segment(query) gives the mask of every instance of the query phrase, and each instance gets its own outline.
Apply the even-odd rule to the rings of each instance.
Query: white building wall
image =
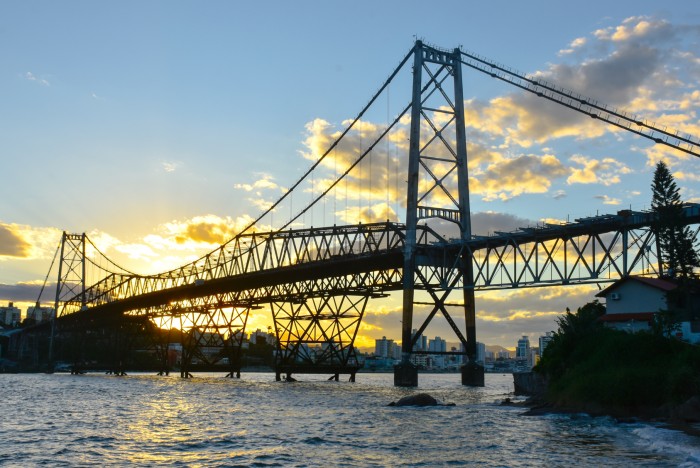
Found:
[[[630,333],[635,333],[643,331],[648,331],[650,328],[647,322],[641,321],[637,321],[629,320],[631,321],[619,322],[606,322],[605,326],[614,329],[624,331]]]
[[[632,280],[628,280],[612,291],[606,294],[606,314],[625,313],[657,312],[660,310],[666,309],[665,292],[657,288]]]

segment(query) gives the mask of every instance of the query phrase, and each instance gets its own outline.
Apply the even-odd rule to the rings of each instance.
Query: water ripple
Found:
[[[487,387],[477,389],[460,386],[458,375],[421,375],[421,391],[430,393],[440,400],[455,403],[455,407],[397,408],[385,405],[417,390],[394,388],[391,374],[358,374],[358,383],[328,382],[321,376],[301,376],[295,384],[275,382],[272,374],[244,374],[243,379],[225,379],[217,375],[203,375],[188,380],[139,374],[122,377],[89,374],[84,376],[54,375],[1,375],[5,398],[0,435],[0,466],[123,466],[129,464],[144,466],[390,466],[402,465],[423,466],[474,465],[478,466],[587,465],[639,466],[700,465],[700,445],[696,438],[649,424],[619,424],[608,418],[593,418],[583,415],[565,416],[521,417],[519,408],[497,406],[496,402],[512,394],[512,376],[487,375]]]

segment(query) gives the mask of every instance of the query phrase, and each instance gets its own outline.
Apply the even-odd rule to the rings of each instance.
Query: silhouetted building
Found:
[[[542,356],[544,352],[544,351],[553,338],[553,336],[552,332],[546,332],[545,336],[540,336],[539,339],[539,352],[540,356]]]
[[[15,307],[13,302],[9,302],[9,305],[6,307],[0,307],[0,320],[2,323],[2,325],[13,327],[19,325],[21,318],[21,312],[19,308]]]
[[[27,308],[26,315],[26,319],[31,319],[35,321],[35,323],[40,323],[44,321],[47,321],[52,319],[55,313],[55,309],[52,307],[43,307],[36,305]]]

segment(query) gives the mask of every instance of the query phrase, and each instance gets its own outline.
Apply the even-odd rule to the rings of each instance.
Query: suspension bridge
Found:
[[[354,345],[364,314],[391,294],[401,294],[402,314],[401,363],[395,367],[395,386],[417,386],[419,373],[411,358],[424,351],[416,350],[416,342],[436,316],[444,318],[462,346],[465,362],[461,376],[464,385],[483,385],[484,370],[476,361],[475,292],[483,290],[609,282],[631,274],[662,275],[662,264],[652,226],[653,214],[629,210],[557,224],[544,224],[483,236],[473,234],[471,225],[462,72],[471,69],[625,131],[691,155],[700,156],[700,141],[695,137],[671,130],[459,48],[446,50],[417,41],[363,109],[334,138],[296,182],[234,238],[194,262],[160,274],[140,275],[122,268],[100,252],[85,234],[64,233],[57,256],[58,278],[55,299],[56,315],[46,347],[49,362],[58,358],[78,360],[81,342],[99,336],[107,328],[122,331],[109,340],[115,373],[126,370],[127,353],[141,330],[159,330],[154,344],[166,373],[168,346],[174,339],[182,344],[181,377],[224,362],[230,376],[240,376],[241,352],[250,311],[263,308],[271,312],[276,351],[275,371],[278,379],[300,373],[349,374],[352,381],[360,366]],[[381,128],[363,129],[363,117],[405,68],[412,72],[411,100]],[[311,228],[314,210],[331,205],[335,214],[342,213],[345,224]],[[362,223],[360,200],[352,197],[359,192],[367,197],[365,212],[380,204],[387,221]],[[700,223],[700,205],[688,204],[683,207],[683,221],[690,226]],[[388,206],[390,188],[405,201],[403,222]],[[399,144],[399,123],[410,121],[406,145]],[[387,203],[380,203],[377,186],[385,187]],[[291,199],[308,200],[294,213]],[[390,180],[390,164],[402,175]],[[381,178],[373,182],[372,163]],[[354,157],[338,158],[339,150]],[[281,215],[289,205],[289,218]],[[358,215],[349,223],[352,210]]]

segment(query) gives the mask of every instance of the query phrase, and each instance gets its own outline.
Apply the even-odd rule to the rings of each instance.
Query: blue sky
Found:
[[[87,232],[109,256],[138,271],[153,272],[168,269],[206,252],[231,234],[305,170],[316,147],[358,112],[411,47],[416,36],[444,48],[463,47],[527,73],[537,73],[578,92],[699,136],[700,8],[696,2],[617,1],[445,2],[384,1],[332,2],[92,2],[8,1],[0,3],[0,153],[2,172],[0,215],[0,301],[34,302],[29,297],[46,274],[60,231]],[[670,164],[687,201],[700,201],[697,162],[524,95],[500,83],[465,68],[465,89],[476,231],[507,230],[532,222],[649,207],[652,165],[662,158]],[[571,288],[563,290],[518,291],[477,298],[479,340],[512,347],[521,333],[535,337],[554,328],[554,317],[568,306],[574,308],[593,298],[590,290]],[[396,305],[381,305],[361,333],[367,338],[399,335]],[[406,77],[394,84],[385,109],[368,116],[366,126],[381,125],[409,99],[410,86]]]

